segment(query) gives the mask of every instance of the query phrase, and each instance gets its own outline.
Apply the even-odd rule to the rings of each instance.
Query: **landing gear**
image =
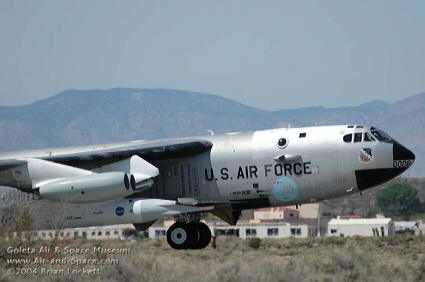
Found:
[[[170,246],[175,249],[202,249],[208,246],[211,240],[211,232],[208,226],[203,223],[194,221],[186,224],[185,222],[177,222],[170,227],[167,232],[167,241]]]
[[[167,241],[170,246],[175,249],[185,249],[189,248],[190,244],[195,240],[195,232],[190,227],[189,229],[187,224],[182,222],[177,222],[170,227],[167,232]]]
[[[208,226],[205,224],[201,222],[191,222],[187,225],[194,230],[195,230],[197,237],[196,235],[195,239],[190,246],[191,249],[203,249],[207,247],[211,241],[211,232]]]

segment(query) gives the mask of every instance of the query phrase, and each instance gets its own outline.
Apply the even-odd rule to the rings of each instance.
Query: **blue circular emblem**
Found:
[[[273,188],[272,192],[274,196],[277,200],[285,202],[290,201],[291,201],[297,198],[298,192],[298,188],[295,182],[291,179],[287,177],[283,177],[279,179],[273,184]]]
[[[124,208],[122,207],[117,207],[115,210],[115,212],[117,216],[123,216],[124,214]]]

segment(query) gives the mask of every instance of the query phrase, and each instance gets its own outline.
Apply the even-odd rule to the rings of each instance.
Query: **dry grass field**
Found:
[[[189,250],[177,251],[170,248],[164,239],[156,241],[148,239],[129,241],[89,241],[77,240],[49,242],[41,241],[32,242],[13,240],[2,240],[0,256],[0,281],[167,281],[303,281],[425,281],[425,237],[407,237],[402,235],[393,237],[366,238],[362,237],[346,238],[335,237],[331,238],[242,240],[237,238],[218,237],[216,250],[210,246],[203,250]],[[12,259],[29,259],[30,264],[20,264]],[[112,252],[124,252],[124,254],[97,253],[100,249]],[[69,254],[70,249],[77,252],[91,252],[88,254]],[[108,265],[93,265],[97,262],[102,262]],[[43,252],[47,248],[52,248],[50,253]],[[62,253],[54,253],[55,248]],[[34,250],[32,254],[23,253]]]

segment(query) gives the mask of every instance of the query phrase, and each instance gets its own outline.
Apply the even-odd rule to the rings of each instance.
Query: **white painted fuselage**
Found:
[[[333,126],[298,128],[286,128],[252,132],[202,136],[194,139],[210,144],[210,148],[188,155],[179,151],[168,157],[167,152],[175,144],[183,144],[193,139],[185,138],[100,145],[15,152],[0,154],[0,165],[3,161],[3,169],[0,173],[0,185],[12,187],[2,189],[1,214],[3,226],[13,220],[17,207],[26,206],[33,210],[34,226],[39,229],[63,227],[78,227],[127,223],[140,224],[154,221],[162,217],[211,211],[238,211],[273,206],[300,205],[357,193],[389,180],[400,174],[414,163],[414,154],[378,129],[362,126]],[[46,183],[55,183],[71,176],[78,178],[79,172],[72,169],[84,170],[84,175],[99,174],[106,165],[122,159],[116,156],[98,166],[92,160],[85,162],[87,153],[99,155],[103,159],[108,159],[108,153],[117,150],[138,152],[133,148],[141,145],[156,148],[139,156],[158,169],[159,175],[152,177],[153,183],[147,188],[116,199],[89,202],[55,201],[43,199],[41,190]],[[37,172],[37,176],[30,171],[43,171],[44,164],[37,170],[27,165],[10,164],[15,160],[30,164],[35,163],[34,159],[40,159],[54,166],[47,172]],[[96,192],[102,194],[101,186]],[[123,169],[124,173],[133,173]],[[79,159],[73,156],[84,156]]]

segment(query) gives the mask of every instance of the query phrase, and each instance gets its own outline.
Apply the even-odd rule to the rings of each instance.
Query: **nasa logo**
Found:
[[[115,210],[115,212],[117,216],[123,216],[124,214],[124,208],[122,207],[117,207]]]

